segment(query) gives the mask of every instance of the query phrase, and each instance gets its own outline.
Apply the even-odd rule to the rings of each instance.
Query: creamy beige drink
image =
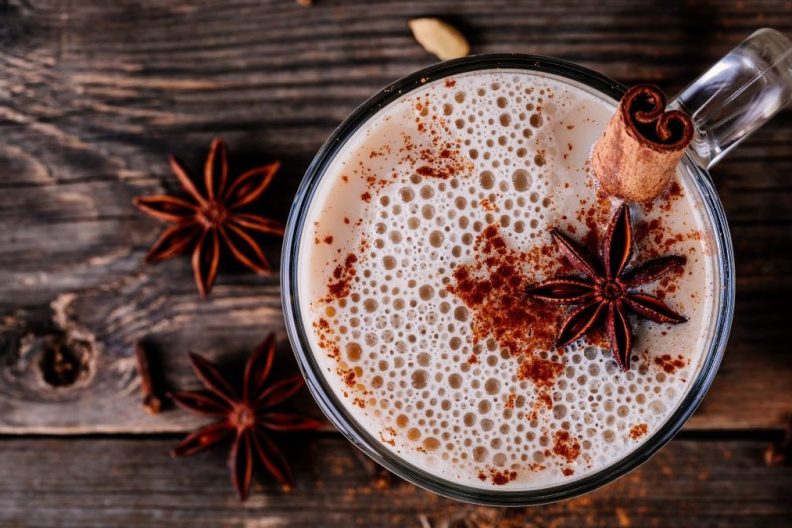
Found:
[[[566,482],[602,468],[622,458],[653,434],[678,406],[700,366],[711,330],[715,262],[706,237],[707,227],[688,174],[680,171],[672,188],[650,206],[631,205],[635,239],[632,265],[663,255],[681,255],[688,259],[683,268],[639,289],[657,296],[688,320],[678,325],[660,324],[630,316],[634,337],[630,370],[619,370],[602,332],[593,332],[563,349],[554,346],[556,333],[572,307],[546,305],[525,295],[526,287],[557,275],[575,274],[548,236],[555,227],[595,252],[618,202],[599,195],[588,168],[589,153],[615,107],[577,85],[524,71],[490,70],[429,82],[380,111],[349,139],[328,169],[312,202],[301,240],[298,281],[301,311],[315,357],[331,387],[355,420],[393,453],[425,471],[454,482],[479,488],[532,489]]]

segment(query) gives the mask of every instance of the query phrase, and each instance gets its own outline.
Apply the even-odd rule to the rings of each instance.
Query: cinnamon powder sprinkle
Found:
[[[474,168],[470,159],[462,153],[462,146],[460,140],[448,141],[448,137],[455,137],[446,120],[435,112],[430,97],[426,96],[423,101],[417,102],[414,107],[417,115],[415,121],[417,130],[421,135],[420,146],[413,143],[409,135],[404,135],[404,145],[401,151],[404,155],[403,161],[407,162],[414,167],[417,174],[423,177],[446,179],[459,175],[471,172]]]
[[[534,356],[529,356],[520,364],[518,377],[521,379],[526,379],[530,380],[538,387],[548,389],[552,387],[556,378],[562,373],[564,368],[562,364],[544,359]]]
[[[398,435],[396,431],[393,427],[385,427],[384,431],[380,432],[380,438],[383,443],[390,445],[395,447],[396,443],[394,438]],[[391,438],[386,438],[386,432]]]
[[[329,294],[323,301],[327,302],[347,297],[350,293],[351,283],[355,277],[357,257],[354,253],[348,253],[343,263],[338,265],[334,270],[327,284]]]
[[[472,264],[457,265],[452,272],[452,280],[447,286],[448,291],[457,296],[468,308],[473,316],[471,322],[474,344],[493,336],[501,347],[521,363],[518,372],[519,378],[531,381],[537,390],[537,406],[550,408],[552,402],[551,393],[556,379],[563,371],[563,364],[542,356],[539,351],[553,350],[560,311],[564,308],[527,298],[524,292],[529,282],[524,270],[525,265],[532,267],[549,261],[557,263],[557,259],[547,259],[541,253],[555,250],[551,247],[536,248],[530,253],[520,253],[510,248],[500,232],[498,226],[493,224],[485,228],[478,236],[475,244],[476,258]]]
[[[314,328],[318,337],[318,345],[332,357],[336,359],[340,357],[341,353],[338,341],[338,337],[335,333],[326,319],[320,318],[319,320],[313,323]]]
[[[682,355],[678,355],[677,358],[673,358],[669,353],[655,358],[654,359],[654,364],[660,367],[664,371],[670,375],[687,366],[687,362]]]
[[[629,433],[629,437],[634,440],[636,440],[646,435],[648,431],[648,424],[642,423],[634,426],[630,429]]]
[[[501,471],[491,467],[488,471],[490,480],[493,485],[504,485],[516,479],[517,477],[517,472],[505,470]],[[487,472],[483,471],[479,471],[478,478],[483,481],[487,480]]]
[[[578,438],[573,437],[568,431],[562,430],[556,432],[554,436],[553,443],[552,453],[557,456],[564,458],[569,463],[573,462],[580,456],[581,448]]]
[[[482,208],[483,209],[487,211],[493,211],[497,209],[497,207],[486,198],[482,199],[481,199],[479,203]]]
[[[353,369],[347,369],[343,376],[344,382],[348,387],[353,388],[356,383],[356,374]]]

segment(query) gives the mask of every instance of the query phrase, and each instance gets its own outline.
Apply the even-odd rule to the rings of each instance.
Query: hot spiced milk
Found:
[[[565,348],[555,347],[556,334],[573,307],[544,303],[525,295],[526,288],[550,277],[576,274],[551,240],[550,229],[559,229],[595,254],[618,201],[601,195],[589,172],[590,151],[614,110],[613,104],[570,82],[523,71],[489,70],[428,82],[375,114],[345,144],[325,174],[314,196],[301,238],[298,284],[302,318],[309,332],[312,351],[330,386],[355,420],[393,453],[423,470],[457,483],[480,488],[531,489],[567,482],[607,466],[631,452],[659,428],[683,398],[700,365],[710,332],[715,261],[706,235],[707,227],[688,175],[681,167],[671,188],[650,206],[631,205],[635,242],[631,266],[662,255],[681,255],[688,259],[683,267],[639,289],[658,297],[688,320],[676,326],[631,318],[634,337],[630,370],[621,371],[612,356],[605,331],[594,331]]]

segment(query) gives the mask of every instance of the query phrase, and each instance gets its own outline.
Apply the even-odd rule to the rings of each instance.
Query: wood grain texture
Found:
[[[551,55],[579,62],[625,82],[654,81],[672,94],[757,27],[768,25],[792,34],[792,9],[787,2],[588,2],[440,1],[364,2],[318,1],[308,9],[289,1],[132,0],[117,1],[10,0],[0,5],[0,286],[0,434],[183,431],[196,423],[188,416],[173,412],[149,418],[140,408],[132,355],[133,344],[143,338],[160,354],[169,387],[186,387],[194,382],[184,358],[188,349],[237,363],[267,331],[283,329],[277,278],[261,279],[236,269],[223,273],[209,301],[197,299],[186,258],[148,267],[141,259],[161,227],[133,211],[131,197],[177,188],[166,166],[166,154],[175,153],[196,171],[214,134],[227,140],[236,170],[280,158],[284,164],[275,187],[263,204],[270,214],[285,220],[289,203],[311,157],[331,131],[357,104],[386,84],[433,61],[412,39],[405,22],[413,16],[444,14],[469,36],[474,52],[515,51]],[[792,115],[787,110],[735,151],[713,173],[729,214],[737,257],[738,303],[732,339],[719,379],[688,428],[781,428],[792,414],[792,361],[785,347],[792,268],[792,150]],[[71,359],[81,372],[73,386],[52,388],[40,369],[59,345],[78,350]],[[266,250],[277,261],[277,242]]]
[[[556,528],[677,526],[784,527],[792,518],[792,504],[787,500],[792,478],[791,467],[766,468],[761,461],[766,441],[675,441],[638,470],[599,490],[573,500],[543,507],[504,509],[467,506],[434,495],[393,477],[389,478],[377,472],[369,461],[343,440],[334,436],[306,437],[290,442],[298,486],[286,494],[264,477],[257,483],[252,496],[244,505],[236,502],[221,452],[212,452],[189,459],[170,460],[166,453],[176,439],[142,440],[131,439],[3,440],[0,472],[7,477],[0,480],[0,525],[19,527],[57,526],[61,528],[179,526],[191,527],[330,527],[501,528],[550,527]]]

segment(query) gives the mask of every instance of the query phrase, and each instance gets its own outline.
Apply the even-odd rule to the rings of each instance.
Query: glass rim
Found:
[[[488,69],[509,69],[534,71],[575,81],[616,100],[627,90],[624,85],[590,69],[560,59],[526,54],[487,54],[471,56],[441,63],[419,70],[392,83],[367,100],[345,119],[322,146],[309,166],[292,203],[284,236],[281,264],[282,302],[287,333],[300,370],[313,397],[329,420],[353,444],[378,463],[400,477],[422,488],[452,499],[475,504],[495,506],[523,506],[544,504],[574,497],[592,491],[628,473],[646,461],[671,440],[697,408],[714,380],[728,340],[733,314],[735,293],[733,248],[724,210],[709,175],[686,154],[684,162],[693,174],[693,182],[699,191],[712,227],[718,261],[718,280],[715,285],[718,310],[708,351],[699,372],[675,410],[653,434],[630,453],[597,471],[563,484],[527,490],[485,489],[463,485],[434,475],[411,464],[386,448],[350,415],[327,382],[314,357],[302,319],[297,288],[297,269],[300,241],[307,210],[328,166],[349,138],[374,115],[393,101],[426,84],[453,75]]]

